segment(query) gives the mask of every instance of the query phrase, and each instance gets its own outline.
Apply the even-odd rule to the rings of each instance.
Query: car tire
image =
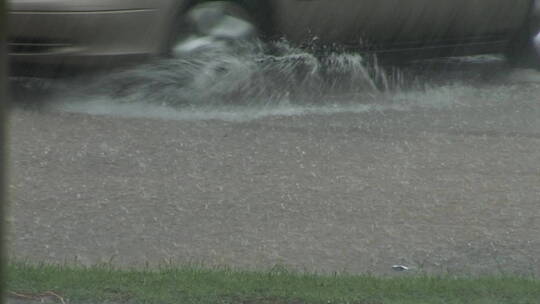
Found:
[[[508,62],[513,66],[518,67],[540,69],[540,0],[531,11],[532,12],[528,22],[519,32],[513,41],[511,41],[505,54]]]
[[[179,27],[178,34],[172,46],[171,54],[174,56],[180,56],[206,47],[216,43],[232,44],[255,40],[258,36],[259,32],[251,15],[244,7],[229,1],[213,1],[196,5],[188,9],[182,17],[180,22],[177,23]]]

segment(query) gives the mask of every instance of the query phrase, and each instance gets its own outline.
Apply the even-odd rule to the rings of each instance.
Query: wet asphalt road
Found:
[[[235,115],[214,113],[188,120],[190,113],[177,113],[180,119],[145,117],[146,110],[122,117],[81,113],[85,107],[70,107],[71,113],[60,108],[38,109],[15,106],[11,116],[11,173],[9,185],[11,196],[9,255],[13,258],[52,262],[78,262],[86,265],[110,261],[121,266],[141,266],[166,262],[188,263],[266,269],[278,264],[309,271],[389,274],[394,263],[433,273],[474,274],[498,273],[540,274],[540,73],[503,67],[500,62],[450,68],[436,65],[430,73],[431,84],[426,90],[391,93],[389,102],[351,106],[270,111],[272,115],[256,114]],[[38,94],[30,94],[21,99],[39,99]]]

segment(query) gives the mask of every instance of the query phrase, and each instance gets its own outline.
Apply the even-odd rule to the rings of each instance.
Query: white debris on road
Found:
[[[393,265],[392,268],[393,270],[403,272],[401,271],[406,271],[410,270],[410,268],[406,266],[402,265]]]

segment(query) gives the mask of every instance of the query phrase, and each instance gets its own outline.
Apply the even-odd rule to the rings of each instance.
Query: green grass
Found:
[[[275,304],[296,303],[349,303],[368,304],[399,303],[415,304],[430,303],[483,303],[488,304],[507,303],[540,303],[540,281],[532,279],[508,277],[462,278],[415,276],[406,276],[398,278],[379,278],[371,276],[338,275],[329,276],[295,273],[279,268],[265,272],[246,272],[223,269],[207,269],[196,267],[167,267],[157,270],[120,270],[107,266],[85,267],[54,265],[33,265],[26,263],[13,263],[8,266],[8,277],[7,288],[9,292],[30,295],[52,291],[72,303],[100,303],[104,302],[123,303],[216,303]]]

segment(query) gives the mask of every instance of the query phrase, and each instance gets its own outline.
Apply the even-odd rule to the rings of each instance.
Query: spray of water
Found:
[[[41,79],[26,83],[31,91],[40,87],[51,93],[54,102],[47,104],[55,110],[126,116],[136,116],[172,119],[215,119],[238,120],[253,119],[269,115],[298,115],[308,113],[360,112],[385,109],[404,110],[418,106],[436,107],[454,105],[478,93],[478,86],[445,81],[432,86],[421,77],[436,79],[439,72],[423,77],[417,71],[411,74],[398,69],[381,68],[375,60],[367,60],[362,55],[354,53],[329,53],[322,55],[296,48],[284,41],[269,45],[258,42],[232,45],[222,41],[216,41],[195,52],[187,53],[180,57],[158,60],[129,69],[67,81],[45,82]],[[451,75],[452,71],[446,71],[443,76]],[[467,73],[464,68],[460,68],[460,73]],[[452,79],[463,78],[461,74]]]
[[[330,99],[346,96],[349,101],[352,95],[362,99],[374,94],[394,88],[395,83],[386,77],[385,73],[374,65],[370,67],[359,54],[342,54],[332,53],[322,57],[291,47],[285,43],[274,44],[271,55],[261,44],[254,43],[238,46],[217,44],[198,52],[189,54],[179,58],[167,59],[140,66],[136,68],[104,76],[83,91],[83,95],[105,97],[121,103],[146,102],[179,108],[198,106],[247,105],[257,106],[266,105],[278,105],[284,102],[296,104],[313,104],[328,103]],[[81,89],[76,92],[81,95]]]

